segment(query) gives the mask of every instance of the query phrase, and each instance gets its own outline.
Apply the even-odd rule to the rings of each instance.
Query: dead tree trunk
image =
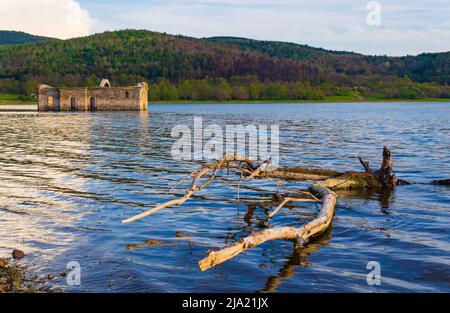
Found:
[[[392,187],[396,185],[397,183],[397,179],[395,175],[393,173],[393,167],[392,154],[390,150],[385,146],[384,145],[383,152],[383,160],[382,164],[380,168],[375,174],[377,175],[381,185],[384,187]]]
[[[337,201],[337,196],[334,191],[341,190],[391,190],[395,186],[406,182],[397,179],[393,172],[392,152],[385,146],[383,152],[383,159],[380,169],[374,172],[371,170],[369,162],[359,159],[366,172],[343,172],[317,169],[308,169],[297,167],[280,169],[273,171],[269,171],[270,161],[263,162],[259,167],[254,166],[251,160],[234,155],[227,154],[219,161],[203,167],[191,174],[193,178],[191,186],[181,198],[169,201],[150,210],[123,221],[123,223],[130,223],[160,211],[171,206],[181,205],[190,199],[194,194],[209,185],[216,178],[218,171],[225,167],[245,177],[245,180],[268,178],[273,178],[289,180],[321,180],[312,185],[308,191],[295,190],[281,184],[273,179],[274,184],[292,192],[307,195],[309,198],[289,197],[283,197],[281,203],[269,217],[270,219],[289,202],[320,202],[322,206],[321,210],[315,219],[301,227],[278,227],[254,233],[219,251],[209,253],[207,257],[198,263],[199,267],[203,271],[222,263],[236,256],[246,250],[271,240],[285,239],[296,240],[301,246],[310,238],[324,232],[329,226],[333,218]],[[449,180],[436,182],[438,184],[448,184]]]
[[[318,183],[319,185],[335,190],[380,190],[386,188],[392,188],[398,184],[399,182],[393,172],[392,152],[385,146],[383,149],[383,160],[380,169],[375,172],[372,171],[368,162],[359,157],[359,159],[365,170],[365,172],[358,172],[352,171],[344,173],[340,176],[332,177]]]

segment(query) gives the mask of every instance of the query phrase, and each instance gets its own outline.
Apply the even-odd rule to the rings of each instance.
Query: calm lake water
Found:
[[[450,103],[374,103],[342,104],[157,105],[148,112],[54,114],[50,113],[0,113],[0,258],[9,256],[13,248],[19,248],[29,254],[22,262],[41,275],[64,272],[69,261],[80,262],[82,273],[81,286],[68,287],[65,278],[59,277],[50,283],[68,292],[327,292],[334,291],[357,292],[450,292],[450,187],[429,185],[432,180],[450,178]],[[267,212],[273,209],[272,198],[276,190],[269,181],[245,182],[240,186],[240,205],[237,201],[237,178],[224,172],[214,184],[181,207],[171,208],[129,225],[121,225],[122,220],[184,193],[190,181],[173,187],[200,164],[192,162],[172,160],[170,152],[174,140],[169,136],[175,124],[192,124],[194,116],[203,116],[203,124],[280,124],[280,165],[299,165],[345,170],[361,170],[357,155],[366,156],[374,167],[378,167],[384,143],[393,149],[397,177],[417,183],[400,187],[392,194],[374,194],[340,198],[332,228],[300,251],[295,251],[291,241],[273,241],[250,250],[230,261],[203,273],[198,270],[197,264],[209,250],[223,247],[254,231],[273,226],[302,224],[311,219],[318,209],[313,205],[299,205],[284,209],[270,222],[263,221]],[[381,264],[382,286],[368,286],[366,279],[368,261],[377,261]],[[161,245],[144,245],[147,240],[157,240]],[[191,236],[177,238],[177,231]],[[290,186],[305,187],[310,183],[306,182]]]

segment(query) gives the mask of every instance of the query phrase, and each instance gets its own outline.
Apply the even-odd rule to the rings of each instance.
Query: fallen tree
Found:
[[[233,154],[226,154],[221,160],[202,166],[191,174],[192,184],[183,196],[159,205],[154,208],[123,221],[124,225],[149,216],[169,207],[181,205],[187,201],[197,192],[202,190],[215,180],[219,171],[225,168],[238,174],[246,180],[261,179],[308,180],[316,181],[306,190],[299,190],[290,188],[274,180],[273,181],[277,186],[302,196],[291,196],[281,197],[280,203],[273,212],[269,214],[267,218],[273,218],[283,207],[292,202],[300,202],[321,203],[321,209],[317,216],[310,222],[300,227],[277,227],[251,234],[221,250],[210,252],[207,257],[198,263],[200,269],[204,271],[228,260],[249,249],[271,240],[295,240],[299,247],[305,245],[311,237],[318,236],[327,230],[332,221],[334,215],[338,197],[335,191],[346,190],[360,191],[365,190],[390,190],[397,185],[407,184],[407,182],[397,179],[393,172],[392,154],[389,148],[383,147],[383,160],[379,169],[373,172],[368,161],[358,158],[364,168],[364,172],[351,171],[347,172],[341,172],[332,170],[314,169],[295,167],[288,167],[275,170],[270,170],[270,161],[266,161],[256,167],[250,159]]]
[[[385,146],[383,149],[383,160],[380,168],[376,171],[372,171],[368,162],[359,157],[360,162],[366,171],[362,172],[349,171],[338,176],[329,178],[319,183],[321,186],[329,188],[333,190],[362,190],[375,189],[379,190],[385,188],[392,188],[400,182],[393,173],[393,164],[391,151]]]

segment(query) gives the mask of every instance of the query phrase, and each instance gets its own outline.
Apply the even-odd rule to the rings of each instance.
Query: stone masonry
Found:
[[[115,111],[138,110],[148,110],[148,84],[144,82],[140,83],[136,86],[126,87],[112,87],[107,79],[103,79],[99,87],[89,88],[85,87],[65,88],[59,88],[46,85],[40,85],[38,95],[38,110],[41,111],[67,112],[72,111]]]

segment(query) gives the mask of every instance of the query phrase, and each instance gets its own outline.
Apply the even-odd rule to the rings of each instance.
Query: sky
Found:
[[[450,0],[381,0],[377,1],[363,0],[203,0],[129,0],[125,1],[111,0],[0,0],[0,30],[15,30],[64,39],[83,36],[108,30],[116,30],[129,28],[142,29],[198,37],[223,36],[234,36],[265,40],[288,41],[333,50],[354,51],[358,53],[395,56],[414,55],[425,52],[437,52],[450,51]]]

